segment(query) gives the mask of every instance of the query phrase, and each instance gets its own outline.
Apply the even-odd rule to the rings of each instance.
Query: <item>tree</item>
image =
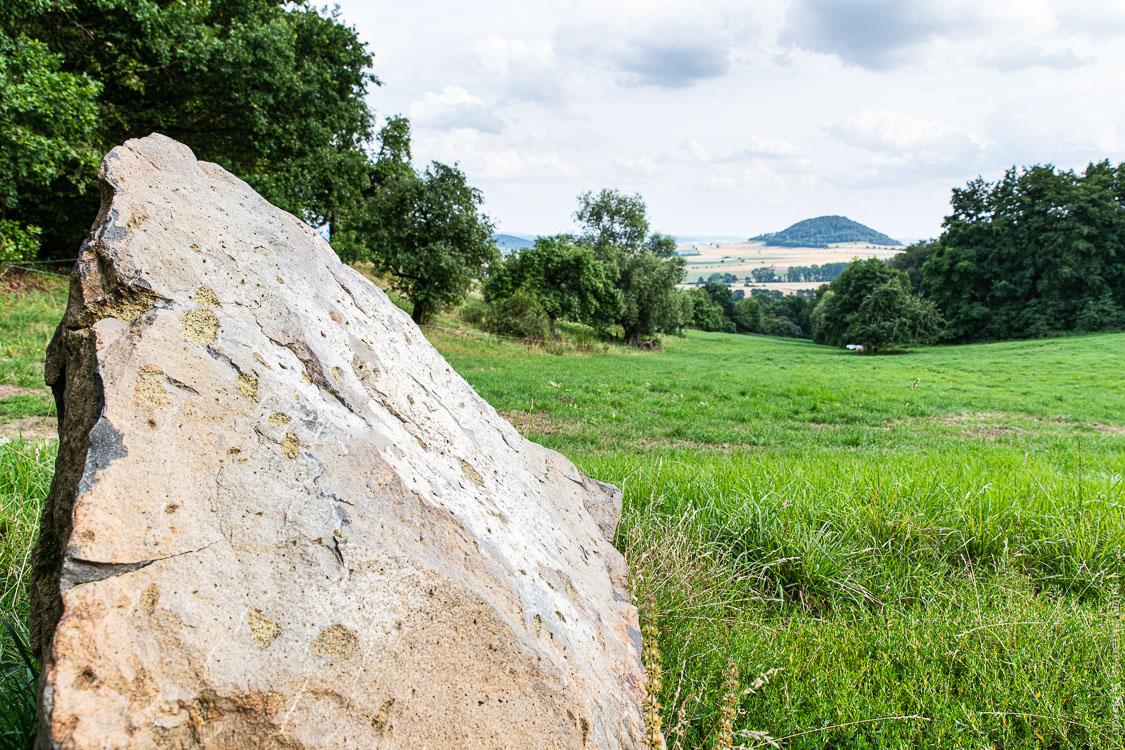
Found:
[[[751,270],[751,276],[756,283],[766,283],[775,281],[777,277],[776,274],[776,268],[772,266],[768,267],[756,268]]]
[[[978,179],[953,190],[952,211],[946,218],[943,233],[922,269],[922,288],[947,321],[943,337],[953,341],[1039,336],[1082,328],[1095,323],[1116,328],[1125,313],[1125,178],[1125,163],[1116,167],[1106,161],[1090,164],[1083,174],[1057,170],[1051,165],[1009,170],[995,184]],[[1104,311],[1096,315],[1085,315],[1087,309]]]
[[[420,176],[409,162],[409,126],[404,118],[391,118],[380,132],[380,157],[369,168],[369,183],[362,198],[340,214],[341,231],[333,245],[345,260],[367,260],[392,277],[392,285],[412,303],[412,320],[425,324],[436,312],[460,302],[486,266],[498,257],[492,242],[493,223],[479,211],[484,196],[469,185],[460,169],[434,161]]]
[[[492,271],[485,289],[485,298],[489,303],[522,290],[536,299],[548,318],[551,337],[557,339],[556,322],[560,319],[576,320],[600,328],[616,320],[621,304],[621,293],[614,287],[612,269],[605,263],[596,259],[592,248],[576,243],[573,237],[565,235],[537,238],[533,246],[511,256]]]
[[[253,0],[158,2],[154,0],[11,0],[2,11],[5,30],[18,29],[62,60],[59,69],[97,83],[93,147],[100,154],[129,138],[160,132],[187,144],[200,159],[217,162],[245,180],[271,202],[314,223],[333,222],[338,211],[356,199],[366,180],[365,146],[371,137],[372,119],[366,103],[367,87],[378,82],[369,72],[373,56],[335,13],[324,14],[305,2]],[[54,180],[20,198],[20,210],[26,223],[41,225],[47,254],[71,253],[86,231],[99,201],[92,184],[95,167],[87,163],[76,179]]]
[[[829,288],[833,294],[830,298],[826,296],[823,301],[824,308],[820,314],[821,322],[817,329],[816,338],[817,343],[824,343],[835,346],[842,346],[848,343],[856,343],[847,339],[849,317],[858,310],[864,299],[878,287],[902,272],[891,269],[882,260],[870,259],[853,261],[836,280],[831,283]]]
[[[744,333],[759,332],[761,324],[761,313],[759,303],[752,297],[745,297],[734,303],[733,313],[731,317],[738,331]]]
[[[893,276],[873,289],[862,301],[856,311],[848,315],[846,334],[848,340],[863,345],[865,352],[876,354],[898,347],[913,344],[930,344],[936,340],[942,320],[931,302],[923,300],[911,293],[907,277],[903,274]]]
[[[578,196],[579,206],[573,217],[586,231],[588,240],[599,254],[609,257],[615,249],[630,252],[636,251],[644,245],[649,226],[646,216],[646,206],[640,194],[626,195],[616,190],[604,189],[597,194],[588,191]]]
[[[730,318],[733,313],[734,302],[732,292],[730,288],[724,284],[720,283],[708,283],[702,287],[702,291],[708,295],[721,309],[724,318]]]
[[[934,253],[938,246],[938,240],[922,240],[908,246],[904,250],[893,257],[889,262],[889,267],[905,272],[915,293],[922,293],[922,270],[925,263]]]
[[[51,53],[43,43],[9,33],[8,23],[0,24],[0,264],[33,258],[38,252],[41,227],[21,211],[21,198],[31,191],[48,189],[54,183],[66,183],[72,191],[85,189],[93,175],[99,155],[92,141],[97,118],[96,100],[99,84],[85,76],[62,72],[62,57]],[[5,17],[10,10],[0,11]]]
[[[626,345],[639,346],[642,339],[651,336],[669,320],[676,316],[679,304],[676,298],[676,286],[683,278],[685,262],[680,257],[662,258],[650,252],[641,252],[625,256],[621,264],[618,282],[622,295],[622,306],[618,322],[622,326]]]
[[[674,289],[672,296],[672,300],[668,307],[668,314],[660,329],[682,337],[684,327],[692,323],[694,311],[693,295],[689,290]]]
[[[726,320],[721,306],[703,289],[694,289],[690,291],[693,307],[691,323],[694,327],[704,331],[722,331]]]
[[[617,322],[622,328],[626,345],[638,346],[642,338],[654,335],[667,321],[676,319],[680,303],[675,296],[675,286],[682,281],[686,264],[683,258],[670,255],[674,250],[674,240],[665,235],[648,236],[648,226],[645,203],[639,194],[627,195],[615,190],[603,190],[597,194],[586,192],[578,197],[579,206],[573,217],[583,226],[585,242],[593,248],[597,259],[610,264],[614,274],[616,287],[621,291],[622,301]]]
[[[653,232],[649,237],[647,245],[649,251],[660,257],[668,257],[675,254],[677,247],[676,239],[671,235]]]

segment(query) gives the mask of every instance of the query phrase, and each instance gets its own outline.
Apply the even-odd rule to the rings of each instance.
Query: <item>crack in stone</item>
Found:
[[[202,547],[157,558],[130,563],[110,563],[86,560],[74,557],[68,557],[64,562],[62,574],[60,578],[60,587],[65,590],[83,584],[104,580],[140,570],[154,563],[206,550],[218,542],[212,542]]]

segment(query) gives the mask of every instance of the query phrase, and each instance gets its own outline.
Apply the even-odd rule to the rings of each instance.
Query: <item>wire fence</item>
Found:
[[[468,329],[443,327],[430,325],[419,325],[420,328],[469,337],[474,337],[482,339],[497,339],[508,340],[520,343],[531,348],[556,346],[569,347],[584,351],[595,351],[604,346],[608,348],[608,344],[601,342],[596,346],[564,340],[547,340],[531,338],[523,338]]]
[[[67,274],[30,267],[30,263],[64,265],[68,260],[72,262],[78,259],[63,259],[55,261],[36,261],[16,263],[7,263],[0,266],[6,269],[17,269],[22,271],[61,278],[69,278],[69,274]]]

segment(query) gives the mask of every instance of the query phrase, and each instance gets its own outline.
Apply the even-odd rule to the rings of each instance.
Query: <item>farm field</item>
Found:
[[[664,727],[671,748],[711,748],[719,727],[729,663],[738,669],[736,745],[767,746],[747,732],[766,732],[787,748],[1125,748],[1125,629],[1121,564],[1125,533],[1125,333],[927,349],[900,356],[866,357],[790,339],[689,332],[686,338],[666,338],[664,351],[555,356],[511,342],[429,331],[430,339],[468,381],[527,436],[563,452],[588,473],[623,487],[626,507],[616,542],[628,557],[639,602],[652,593],[663,668]],[[65,303],[65,284],[51,282],[39,290],[0,297],[0,385],[14,390],[0,392],[0,435],[10,436],[16,420],[52,418],[39,370],[43,349]],[[0,614],[20,620],[26,615],[24,568],[53,463],[53,444],[15,440],[0,445],[0,570],[4,583]],[[757,675],[777,669],[753,695],[745,689]],[[9,640],[4,639],[4,670],[17,663]]]
[[[699,243],[687,246],[697,248],[700,254],[685,256],[687,265],[684,288],[692,286],[699,276],[707,277],[714,272],[732,273],[743,280],[753,269],[773,266],[780,275],[792,265],[807,266],[836,262],[846,262],[856,258],[878,257],[884,259],[891,258],[904,249],[900,246],[882,246],[857,242],[832,244],[827,248],[800,248],[768,246],[760,242],[712,244]],[[805,282],[795,287],[806,288],[819,286],[817,282]],[[771,284],[767,287],[782,289],[782,285]]]

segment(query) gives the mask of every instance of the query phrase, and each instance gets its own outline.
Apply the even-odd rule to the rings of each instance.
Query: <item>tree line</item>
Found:
[[[891,266],[906,273],[916,291],[934,304],[945,320],[940,338],[952,342],[1038,337],[1074,331],[1089,332],[1125,328],[1125,164],[1091,163],[1082,174],[1059,170],[1051,165],[1009,170],[994,183],[979,178],[953,190],[951,209],[938,239],[914,244],[892,261]]]
[[[95,174],[102,154],[127,139],[160,132],[189,145],[200,159],[216,162],[242,178],[271,202],[316,225],[329,222],[342,207],[356,199],[366,179],[373,117],[364,100],[369,88],[380,83],[371,72],[372,54],[334,12],[320,11],[310,3],[257,0],[158,2],[151,0],[6,0],[0,7],[0,239],[0,260],[72,257],[99,205]]]

